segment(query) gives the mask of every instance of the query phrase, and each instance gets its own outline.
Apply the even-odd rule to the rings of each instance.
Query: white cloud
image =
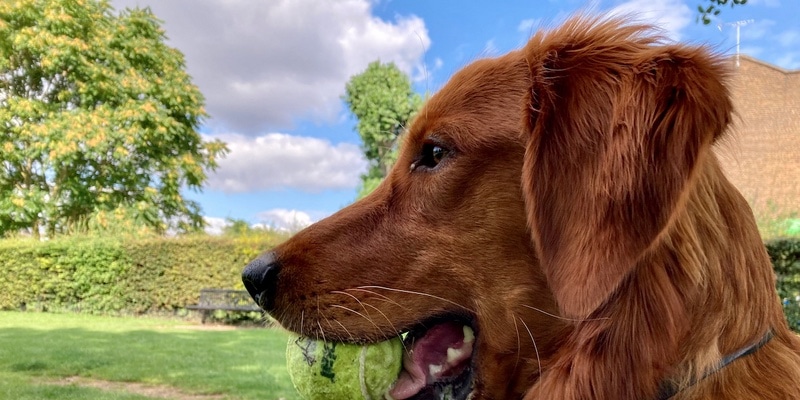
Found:
[[[231,225],[229,221],[223,218],[211,217],[205,216],[204,219],[206,223],[205,232],[212,235],[218,235],[222,234],[224,230],[227,226]]]
[[[267,229],[288,232],[296,232],[312,224],[327,215],[316,213],[316,218],[304,211],[277,208],[258,213],[256,217],[258,222],[250,225],[251,228],[258,229]],[[228,219],[205,216],[204,219],[206,223],[205,232],[211,235],[219,235],[223,234],[226,228],[232,225]]]
[[[610,14],[615,15],[619,15],[632,16],[635,20],[652,24],[662,29],[669,38],[677,41],[681,39],[681,31],[693,21],[694,15],[689,7],[682,0],[630,0],[622,3],[610,10]]]
[[[342,107],[340,99],[345,83],[351,76],[364,70],[369,62],[379,59],[384,62],[392,62],[409,75],[418,69],[424,54],[431,44],[424,21],[417,16],[398,16],[389,22],[372,15],[372,2],[365,0],[274,0],[262,1],[240,0],[113,0],[114,6],[119,9],[129,6],[148,6],[162,20],[171,44],[185,54],[189,72],[206,97],[207,108],[212,118],[208,123],[216,131],[234,131],[251,134],[290,127],[294,120],[308,117],[322,121],[334,120]]]
[[[227,134],[214,136],[227,143],[231,153],[219,162],[219,168],[209,176],[207,188],[228,193],[238,193],[289,188],[294,188],[315,194],[328,189],[355,189],[360,181],[360,176],[366,169],[367,163],[359,147],[349,143],[341,143],[334,146],[329,140],[276,133],[271,133],[258,137],[250,137],[238,134]]]
[[[316,222],[308,213],[296,210],[290,210],[281,208],[277,208],[258,213],[257,218],[261,223],[253,225],[256,227],[261,227],[290,232],[296,232]]]

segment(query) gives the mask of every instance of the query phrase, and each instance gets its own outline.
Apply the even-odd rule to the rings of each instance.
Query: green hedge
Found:
[[[778,279],[777,284],[778,293],[783,302],[784,310],[790,327],[795,331],[800,332],[800,239],[796,238],[772,239],[766,243],[767,250],[769,254]]]
[[[244,265],[262,252],[276,245],[284,238],[271,233],[236,237],[197,236],[193,237],[137,239],[115,238],[75,237],[45,242],[29,240],[0,240],[0,309],[68,310],[95,313],[141,314],[155,312],[174,312],[197,302],[200,289],[210,287],[243,289],[240,274]],[[778,278],[778,294],[783,301],[785,313],[792,329],[800,332],[800,238],[769,240],[766,245]]]
[[[244,237],[224,237],[204,236],[142,239],[75,237],[45,242],[26,240],[0,240],[0,309],[68,310],[95,313],[114,313],[137,314],[178,310],[197,302],[200,288],[243,288],[240,277],[242,268],[252,259],[281,240],[278,235],[255,235]]]

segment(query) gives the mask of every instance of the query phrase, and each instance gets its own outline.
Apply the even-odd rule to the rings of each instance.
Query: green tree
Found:
[[[363,197],[374,189],[386,175],[396,159],[397,153],[398,138],[416,111],[421,107],[422,99],[420,95],[414,92],[409,78],[392,63],[384,64],[378,60],[369,64],[365,71],[352,77],[346,86],[346,93],[343,98],[350,110],[358,120],[356,128],[362,141],[362,149],[369,163],[369,168],[366,174],[362,174],[362,183],[358,197]]]
[[[243,219],[227,218],[228,225],[223,228],[223,234],[231,236],[240,236],[249,234],[253,233],[256,229],[251,226],[247,221]]]
[[[36,236],[42,228],[50,236],[79,229],[100,213],[122,208],[160,233],[169,228],[192,231],[203,226],[199,205],[183,196],[182,189],[200,190],[209,170],[216,168],[218,159],[228,151],[221,141],[204,141],[197,130],[206,114],[203,108],[204,98],[186,72],[183,54],[165,44],[166,37],[158,19],[147,9],[125,10],[115,14],[107,1],[89,0],[19,0],[0,2],[0,236],[28,228]]]
[[[746,4],[747,0],[708,0],[707,6],[701,5],[703,4],[698,5],[698,10],[700,15],[698,15],[697,20],[698,22],[702,21],[704,25],[709,25],[712,21],[710,16],[718,16],[721,12],[721,7],[726,5],[730,3],[730,6],[733,7],[738,5],[742,5]]]

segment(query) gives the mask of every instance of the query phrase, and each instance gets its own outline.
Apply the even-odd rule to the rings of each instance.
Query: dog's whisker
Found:
[[[324,319],[331,329],[334,329],[334,327],[329,318],[327,318],[324,314],[320,313],[320,317],[321,315],[323,319]]]
[[[407,309],[409,308],[402,305],[394,300],[386,296],[376,292],[364,289],[358,288],[351,288],[349,289],[345,289],[345,291],[358,291],[368,293],[380,298],[397,306],[405,310],[409,310]]]
[[[300,336],[304,336],[304,310],[301,311],[300,332],[299,330]]]
[[[368,311],[362,302],[355,296],[346,292],[342,291],[333,291],[330,293],[341,294],[348,296],[353,299],[364,309],[365,313],[365,314],[369,316],[369,312]]]
[[[341,326],[341,327],[346,333],[349,337],[352,342],[353,340],[354,342],[355,338],[350,332],[339,320],[335,319],[334,318],[334,322]]]
[[[334,291],[331,293],[337,293],[346,295],[352,298],[361,305],[365,312],[368,317],[369,313],[366,307],[368,306],[376,311],[382,315],[387,321],[392,328],[396,335],[400,335],[401,332],[399,331],[385,313],[384,313],[378,308],[370,304],[363,302],[355,296],[345,292],[341,291]],[[407,353],[408,349],[405,348],[405,344],[403,342],[403,346]],[[376,327],[378,326],[373,323]]]
[[[589,321],[606,320],[610,319],[609,317],[593,318],[576,319],[565,317],[550,313],[538,308],[528,305],[522,304],[522,306],[538,312],[551,317],[562,320],[573,322],[584,322]]]
[[[323,313],[321,309],[319,309],[319,303],[318,306],[317,315],[321,316],[324,319],[331,329],[335,329],[329,318]],[[319,323],[319,319],[318,321],[318,326],[322,329],[321,325]],[[324,332],[323,334],[323,340],[324,338]]]
[[[322,340],[323,342],[327,342],[326,337],[325,339],[324,331],[318,319],[317,324],[319,328],[318,334],[317,334],[315,339],[318,340],[320,335],[322,336]]]
[[[357,288],[370,289],[378,289],[398,292],[401,293],[416,295],[424,296],[432,298],[449,303],[465,310],[473,314],[477,313],[473,310],[460,304],[445,298],[438,296],[422,292],[411,291],[407,290],[392,288],[381,286],[360,286]]]
[[[378,308],[368,303],[364,303],[365,305],[370,307],[374,309],[384,317],[397,335],[400,335],[401,333],[395,326],[385,313],[384,313]],[[404,349],[405,353],[409,353],[409,351],[405,344],[405,342],[401,340],[401,343]]]
[[[369,317],[359,312],[344,306],[336,304],[331,305],[332,308],[339,308],[353,313],[362,317],[372,324],[378,331],[382,331],[381,330],[375,322]]]
[[[541,361],[539,353],[538,347],[532,333],[526,323],[520,317],[519,319],[520,321],[523,325],[529,334],[535,351],[539,373],[539,377],[543,376],[542,375],[542,370]]]
[[[518,370],[517,369],[520,358],[521,348],[521,342],[518,325],[517,326],[516,318],[519,318],[514,314],[512,312],[512,320],[514,324],[515,328],[515,332],[517,337],[517,350],[516,355],[517,355],[514,368],[514,371]]]

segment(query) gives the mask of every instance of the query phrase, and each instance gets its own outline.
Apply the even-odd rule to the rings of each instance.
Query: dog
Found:
[[[787,327],[775,286],[775,276],[747,202],[723,174],[712,147],[725,136],[734,114],[726,82],[729,62],[705,48],[664,41],[651,27],[612,17],[578,16],[557,28],[536,33],[523,48],[495,58],[477,60],[456,73],[444,87],[427,101],[405,133],[396,164],[375,192],[307,228],[250,263],[243,272],[244,284],[257,302],[285,328],[305,336],[332,341],[372,344],[405,333],[405,365],[389,395],[397,399],[795,399],[800,398],[800,341]]]

